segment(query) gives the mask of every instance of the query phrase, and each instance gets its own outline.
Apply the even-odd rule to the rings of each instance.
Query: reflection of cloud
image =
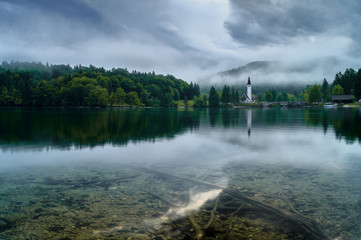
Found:
[[[187,205],[179,207],[174,208],[170,208],[167,213],[163,216],[160,218],[164,219],[167,219],[171,217],[173,218],[180,217],[184,216],[190,212],[199,210],[204,204],[205,203],[210,200],[214,200],[222,191],[222,189],[216,189],[205,192],[202,192],[194,194],[190,194],[190,199]]]

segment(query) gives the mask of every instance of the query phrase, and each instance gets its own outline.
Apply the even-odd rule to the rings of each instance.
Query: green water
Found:
[[[204,239],[328,239],[361,239],[361,111],[357,109],[225,109],[218,110],[150,109],[64,109],[0,108],[0,239],[195,239],[198,233],[197,224]],[[317,227],[323,233],[321,237],[315,233]],[[307,224],[312,226],[307,231]]]

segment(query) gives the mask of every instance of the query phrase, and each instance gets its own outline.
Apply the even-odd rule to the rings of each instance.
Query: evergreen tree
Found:
[[[322,85],[322,98],[324,102],[328,101],[329,100],[328,87],[328,83],[326,79],[324,78]]]
[[[239,93],[235,88],[236,87],[232,87],[231,90],[231,94],[230,101],[234,104],[236,104],[240,102],[240,98]]]
[[[214,107],[219,107],[219,104],[220,100],[218,94],[213,86],[212,86],[210,90],[209,97],[209,107],[216,108]]]
[[[223,104],[226,104],[230,102],[230,87],[226,85],[225,84],[222,91],[221,100]]]
[[[356,98],[359,99],[361,98],[361,68],[360,68],[357,73],[354,84],[354,89],[353,87],[354,91],[353,92]]]

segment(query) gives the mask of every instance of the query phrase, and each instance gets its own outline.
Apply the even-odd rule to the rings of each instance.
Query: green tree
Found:
[[[130,92],[125,95],[125,102],[130,105],[133,106],[140,106],[141,103],[137,93],[134,91]]]
[[[209,107],[216,108],[214,107],[219,107],[219,103],[220,101],[219,96],[214,87],[212,86],[210,90],[209,97]]]
[[[108,94],[108,90],[99,86],[95,86],[92,90],[90,90],[88,98],[87,96],[87,101],[89,106],[99,106],[103,107],[107,105],[108,103],[109,96]]]
[[[158,85],[154,84],[152,84],[147,87],[147,91],[149,92],[151,98],[158,99],[160,99],[162,94],[162,90],[161,89]]]
[[[109,97],[109,102],[110,106],[113,106],[116,102],[117,104],[117,100],[116,93],[112,92]]]
[[[186,108],[187,106],[188,108],[188,100],[187,96],[185,96],[183,102]]]
[[[203,96],[203,100],[205,101],[206,105],[207,106],[209,98],[209,95],[205,93]]]
[[[125,92],[120,86],[116,91],[115,95],[116,97],[116,103],[121,104],[121,105],[124,104],[125,100],[126,93]]]
[[[319,85],[315,85],[311,86],[307,91],[307,95],[308,97],[307,100],[309,104],[310,102],[310,104],[314,102],[319,101],[321,98],[321,89]]]
[[[354,85],[354,94],[357,99],[360,99],[361,97],[361,68],[360,68],[357,73]]]
[[[231,94],[230,101],[234,104],[236,104],[240,102],[240,96],[238,91],[233,87],[231,89]]]
[[[282,101],[289,101],[289,100],[287,92],[282,92]]]
[[[355,70],[351,68],[350,69],[346,69],[344,73],[343,74],[340,72],[335,75],[335,78],[332,84],[333,87],[337,85],[340,85],[344,90],[344,94],[351,94],[354,86],[354,83],[357,77],[357,74]]]
[[[174,93],[173,97],[175,101],[181,100],[180,99],[180,95],[178,90],[177,89],[173,89],[173,93]]]
[[[230,87],[226,85],[224,85],[222,92],[221,98],[221,102],[224,104],[226,104],[230,102],[231,93],[230,91]]]
[[[282,94],[278,94],[276,100],[278,102],[283,101],[283,97]]]
[[[273,90],[270,90],[272,94],[272,100],[270,101],[273,101],[271,102],[276,101],[277,95],[277,93],[275,89],[271,89]]]
[[[295,95],[289,94],[288,98],[290,102],[291,101],[293,102],[297,101],[297,99]]]
[[[324,102],[328,101],[329,99],[329,94],[328,85],[329,85],[326,79],[324,78],[322,85],[322,98]]]
[[[271,91],[272,90],[268,90],[264,95],[264,99],[269,102],[271,102],[273,99],[273,95]]]
[[[143,103],[145,106],[149,106],[149,95],[150,95],[147,90],[143,90],[139,95],[139,97],[142,105]]]
[[[161,106],[165,107],[169,107],[174,106],[174,104],[173,99],[170,93],[166,93],[162,95],[161,100],[160,102]]]
[[[200,107],[205,107],[207,106],[207,102],[204,97],[204,96],[202,97],[201,95],[200,97],[194,96],[193,99],[194,102],[193,107],[197,107],[202,108]]]
[[[344,90],[341,85],[338,84],[334,86],[332,90],[332,95],[342,95],[344,94]]]
[[[54,85],[49,82],[49,81],[44,80],[39,82],[38,83],[34,89],[33,88],[32,94],[33,102],[32,100],[33,105],[40,106],[53,106],[57,105],[57,97],[58,93],[55,88]]]
[[[134,81],[130,80],[132,79],[127,78],[123,78],[120,82],[120,87],[127,93],[131,91],[134,91],[136,89],[136,85],[135,85]]]
[[[10,105],[10,96],[7,88],[6,87],[2,87],[0,94],[0,105]]]

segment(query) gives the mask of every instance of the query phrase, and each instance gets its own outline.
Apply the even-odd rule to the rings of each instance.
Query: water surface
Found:
[[[191,239],[202,233],[204,239],[321,239],[312,231],[317,228],[328,238],[357,239],[361,238],[360,222],[361,198],[360,172],[361,168],[361,113],[359,109],[202,109],[198,110],[172,109],[64,109],[0,108],[0,239]],[[266,205],[256,206],[237,194]],[[296,221],[283,216],[284,212],[296,217]],[[313,224],[310,230],[305,229],[303,222]],[[276,211],[264,211],[267,204]]]

